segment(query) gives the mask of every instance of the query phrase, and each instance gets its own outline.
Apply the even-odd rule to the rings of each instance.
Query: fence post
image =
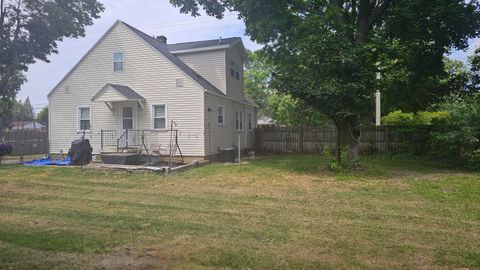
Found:
[[[391,152],[390,137],[389,139],[390,135],[388,126],[384,126],[386,138],[387,149],[387,153],[390,153]]]
[[[300,152],[303,153],[304,151],[304,128],[305,127],[301,126],[300,133]]]
[[[104,146],[103,137],[103,129],[100,130],[101,140],[101,150],[103,150],[103,144]]]

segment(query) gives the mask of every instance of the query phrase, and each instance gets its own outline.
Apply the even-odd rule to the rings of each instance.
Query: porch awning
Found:
[[[145,99],[139,94],[127,86],[120,85],[114,84],[107,84],[90,100],[93,102],[111,102],[134,101],[144,101]]]
[[[144,103],[145,99],[139,94],[127,86],[120,85],[114,84],[106,84],[96,95],[92,97],[91,102],[104,102],[112,110],[112,104],[116,102],[120,102],[133,101],[137,102],[142,108]]]

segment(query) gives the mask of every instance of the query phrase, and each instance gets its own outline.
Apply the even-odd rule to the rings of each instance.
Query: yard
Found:
[[[165,177],[153,174],[128,174],[65,168],[34,168],[15,166],[0,166],[0,269],[216,269],[353,269],[453,269],[457,268],[480,269],[480,173],[448,169],[422,160],[388,157],[365,158],[362,170],[354,174],[344,173],[336,174],[326,169],[326,161],[319,156],[309,155],[288,155],[284,156],[266,156],[242,166],[215,164],[177,175]]]

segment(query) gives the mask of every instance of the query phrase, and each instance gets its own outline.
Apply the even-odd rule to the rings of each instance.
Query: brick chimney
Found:
[[[159,36],[158,37],[157,35],[156,40],[160,42],[160,43],[167,44],[167,38],[165,36],[161,35]]]

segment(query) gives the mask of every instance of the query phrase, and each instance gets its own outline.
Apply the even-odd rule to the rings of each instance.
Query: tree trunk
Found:
[[[351,125],[339,123],[336,123],[337,131],[337,136],[336,159],[337,162],[341,162],[341,153],[343,148],[347,146],[349,149],[349,158],[354,159],[359,156],[360,144],[360,132],[357,131],[355,132],[352,130]]]

